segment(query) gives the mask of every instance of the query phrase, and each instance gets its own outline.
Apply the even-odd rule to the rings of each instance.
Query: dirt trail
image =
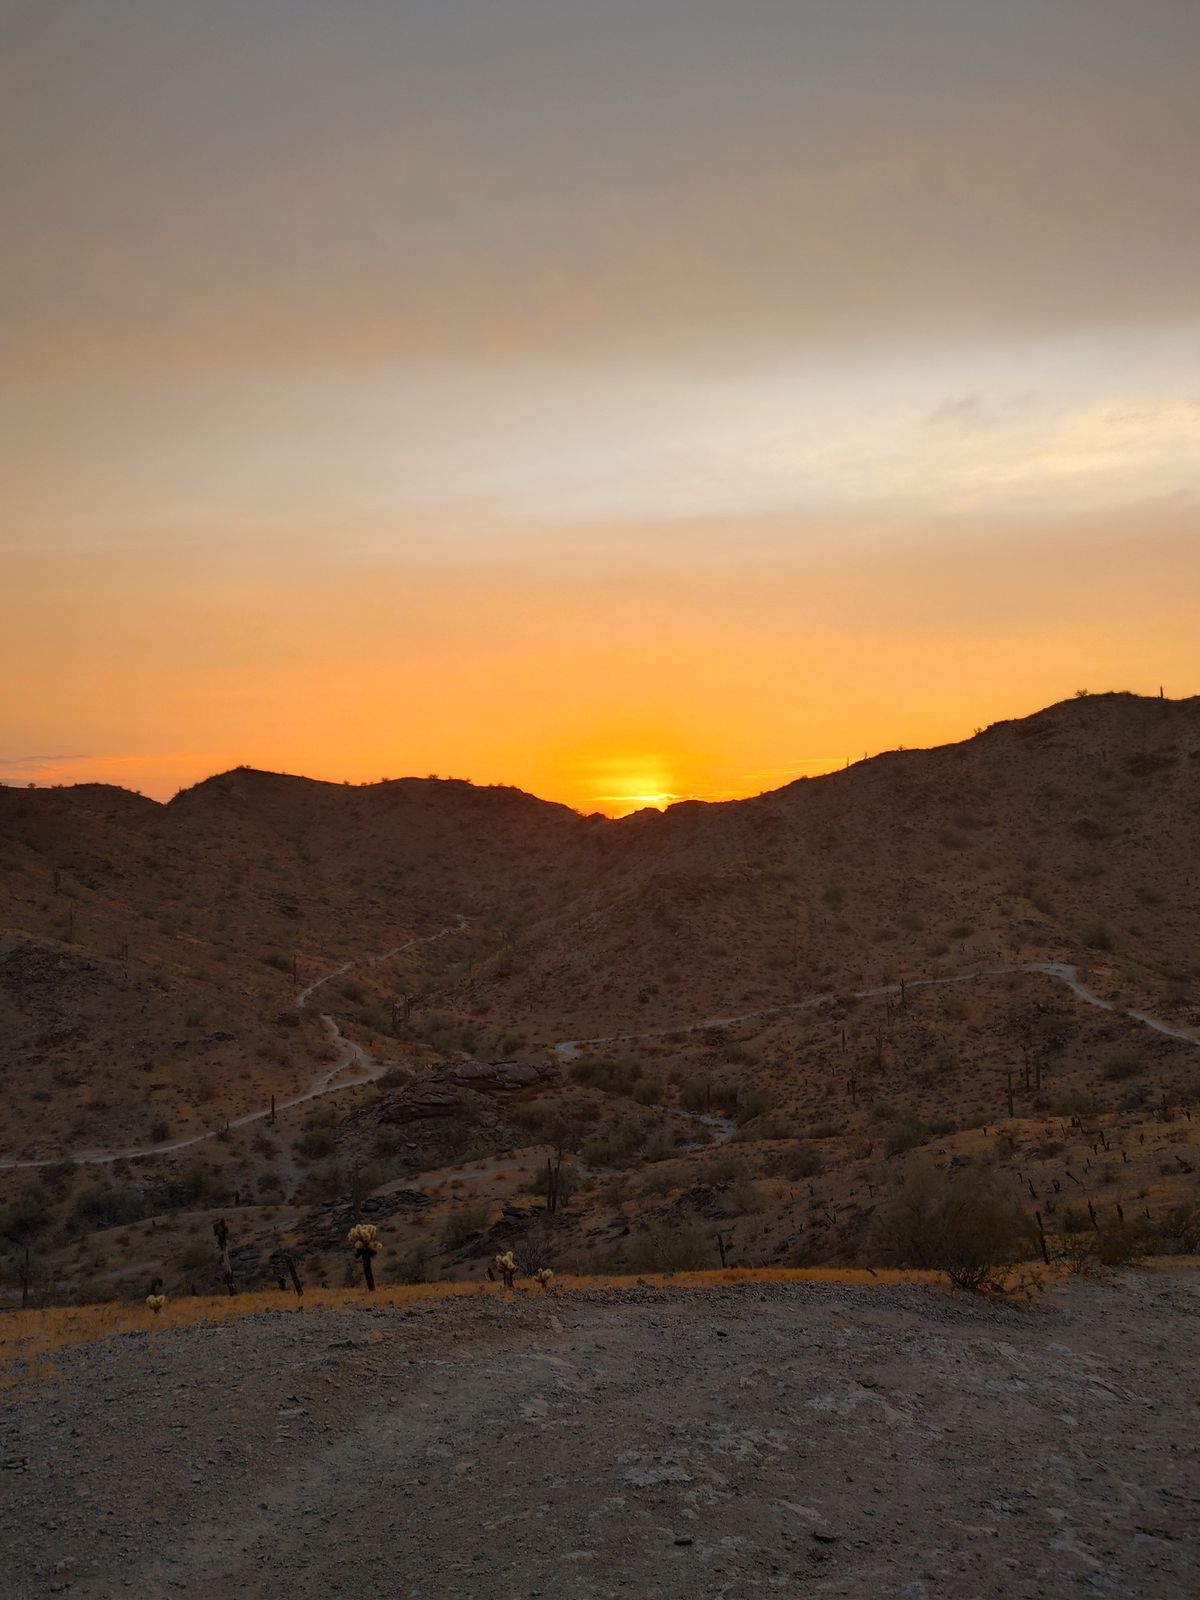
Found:
[[[820,1007],[841,998],[860,1000],[901,994],[905,990],[977,982],[987,978],[1017,974],[1043,974],[1062,981],[1081,999],[1092,1006],[1109,1011],[1119,1010],[1114,1003],[1106,1000],[1082,982],[1077,965],[1046,962],[997,966],[980,971],[935,978],[921,978],[853,991],[829,991],[817,996],[741,1014],[713,1017],[690,1023],[679,1023],[644,1031],[563,1041],[551,1047],[564,1059],[572,1059],[588,1047],[636,1042],[642,1040],[760,1021]],[[1139,1010],[1130,1010],[1126,1013],[1132,1019],[1166,1035],[1200,1047],[1200,1032],[1167,1023]]]
[[[564,1061],[572,1060],[589,1047],[618,1044],[758,1021],[820,1007],[839,997],[833,992],[734,1016],[715,1017],[633,1033],[561,1041],[548,1047]],[[360,1046],[344,1037],[332,1015],[323,1012],[319,1018],[339,1056],[333,1067],[317,1077],[305,1092],[276,1102],[276,1110],[285,1110],[354,1085],[367,1084],[387,1071]],[[1061,981],[1088,1004],[1111,1012],[1119,1009],[1084,984],[1074,964],[1046,962],[1002,966],[946,977],[906,980],[905,988],[913,989],[965,983],[1012,974],[1043,974]],[[174,1153],[217,1137],[219,1128],[181,1139],[116,1151],[77,1151],[64,1156],[24,1160],[0,1157],[0,1170],[47,1167],[65,1159],[86,1165],[103,1165],[123,1160]],[[457,922],[432,935],[417,938],[362,962],[346,962],[299,991],[295,1002],[300,1009],[317,989],[358,965],[376,965],[417,944],[437,941],[465,925],[461,915]],[[1128,1017],[1158,1032],[1200,1047],[1198,1031],[1170,1024],[1140,1010],[1128,1010]],[[851,992],[849,998],[864,999],[901,994],[900,982]],[[228,1128],[243,1127],[271,1116],[270,1105],[229,1121]],[[732,1135],[733,1125],[718,1119],[701,1117],[717,1131],[712,1143],[723,1143]]]
[[[111,1151],[76,1151],[51,1158],[25,1159],[0,1158],[0,1170],[44,1168],[66,1159],[81,1165],[106,1165],[121,1161],[176,1153],[216,1138],[225,1128],[236,1129],[267,1119],[275,1112],[288,1110],[351,1086],[362,1086],[385,1074],[389,1065],[376,1062],[362,1046],[344,1036],[332,1014],[320,1013],[318,1018],[336,1054],[334,1064],[317,1075],[305,1090],[291,1097],[277,1097],[275,1102],[232,1119],[218,1127],[179,1139]],[[436,942],[466,925],[461,915],[457,921],[433,934],[415,937],[378,955],[358,961],[348,961],[320,977],[298,992],[295,1001],[297,1009],[304,1009],[311,994],[356,966],[376,966],[419,944]]]
[[[761,1600],[804,1593],[867,1600],[1056,1600],[1083,1595],[1179,1600],[1200,1592],[1200,1451],[1194,1426],[1200,1273],[1135,1273],[1113,1288],[1075,1280],[1026,1311],[931,1290],[814,1284],[572,1294],[561,1301],[481,1297],[409,1308],[266,1313],[233,1324],[128,1336],[60,1357],[56,1374],[0,1411],[0,1457],[13,1461],[0,1511],[0,1568],[14,1600],[69,1586],[70,1595],[324,1600],[333,1595],[431,1600],[558,1596],[566,1600]]]

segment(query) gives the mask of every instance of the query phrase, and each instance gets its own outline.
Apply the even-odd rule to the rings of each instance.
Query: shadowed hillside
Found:
[[[1112,1200],[1188,1202],[1195,1159],[1187,1110],[1200,1084],[1200,704],[1111,694],[1075,699],[937,750],[897,751],[753,799],[716,805],[688,803],[611,822],[504,789],[430,778],[348,787],[238,768],[159,804],[117,789],[0,790],[0,1017],[5,1087],[0,1156],[57,1163],[2,1176],[13,1226],[58,1259],[65,1276],[110,1272],[146,1251],[120,1230],[169,1213],[183,1233],[154,1229],[160,1265],[211,1269],[204,1247],[179,1244],[214,1206],[249,1206],[245,1270],[264,1271],[267,1237],[283,1227],[317,1257],[339,1246],[346,1211],[372,1195],[415,1272],[471,1273],[509,1208],[538,1221],[537,1178],[549,1152],[567,1159],[576,1191],[559,1245],[583,1263],[619,1263],[632,1170],[669,1226],[705,1217],[751,1262],[855,1259],[894,1158],[913,1148],[974,1160],[1005,1123],[1014,1183],[1033,1189],[1019,1141],[1076,1140],[1089,1171],[1103,1117],[1139,1128],[1139,1145],[1106,1180]],[[1147,1147],[1144,1123],[1187,1113]]]

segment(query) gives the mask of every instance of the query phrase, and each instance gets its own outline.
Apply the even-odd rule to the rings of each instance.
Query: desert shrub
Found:
[[[1122,1223],[1098,1232],[1076,1231],[1068,1233],[1060,1240],[1059,1257],[1072,1275],[1105,1280],[1113,1268],[1139,1264],[1151,1250],[1155,1242],[1149,1230],[1135,1223]]]
[[[97,1186],[83,1190],[76,1198],[71,1210],[71,1218],[75,1223],[99,1228],[117,1226],[139,1220],[145,1212],[145,1202],[141,1191],[131,1186],[108,1189]]]
[[[469,1202],[457,1207],[446,1216],[440,1229],[440,1239],[444,1249],[458,1249],[470,1239],[484,1230],[487,1222],[487,1206],[481,1202]]]
[[[1125,1222],[1104,1228],[1095,1235],[1094,1244],[1097,1257],[1103,1267],[1111,1267],[1135,1265],[1142,1261],[1152,1250],[1153,1240],[1148,1230],[1136,1222]]]
[[[662,1097],[662,1087],[658,1079],[647,1077],[641,1077],[633,1084],[632,1097],[636,1103],[645,1106],[650,1106],[658,1104]]]
[[[641,1159],[648,1163],[656,1163],[670,1158],[677,1152],[675,1143],[666,1131],[660,1129],[654,1131],[647,1140],[641,1151]]]
[[[575,1082],[616,1094],[630,1094],[642,1075],[637,1063],[628,1060],[583,1056],[573,1063],[570,1069],[570,1076]]]
[[[643,1195],[660,1197],[668,1194],[679,1182],[678,1172],[660,1165],[650,1170],[642,1179],[640,1191]]]
[[[712,1157],[705,1161],[702,1171],[702,1179],[705,1184],[713,1186],[741,1181],[749,1177],[750,1170],[745,1160],[735,1155],[726,1152]]]
[[[627,1163],[640,1150],[646,1139],[645,1129],[635,1123],[627,1122],[610,1125],[585,1140],[580,1153],[586,1165],[593,1166],[616,1165]]]
[[[818,1175],[822,1171],[824,1164],[824,1157],[816,1147],[806,1142],[798,1142],[784,1152],[778,1163],[778,1170],[782,1176],[792,1181],[796,1181]]]
[[[394,1090],[402,1088],[410,1082],[412,1074],[396,1064],[388,1068],[376,1081],[379,1088],[383,1090]]]
[[[842,1124],[832,1121],[822,1121],[812,1125],[809,1130],[809,1137],[813,1139],[822,1140],[840,1137],[844,1131]]]
[[[741,1127],[770,1110],[773,1103],[771,1096],[764,1091],[756,1089],[745,1089],[739,1095],[734,1118]]]
[[[930,1160],[911,1164],[904,1178],[881,1208],[872,1231],[871,1242],[881,1258],[899,1265],[943,1271],[959,1289],[980,1291],[1001,1281],[1004,1269],[1020,1259],[1029,1236],[1029,1226],[1020,1208],[1005,1194],[987,1168],[977,1164],[956,1172],[940,1171]]]
[[[625,1264],[633,1271],[676,1271],[701,1270],[719,1265],[719,1258],[711,1230],[702,1218],[691,1212],[683,1212],[669,1218],[659,1219],[638,1230],[632,1238],[625,1253]]]
[[[553,1114],[550,1108],[541,1102],[518,1103],[510,1108],[509,1114],[510,1120],[526,1131],[535,1134],[543,1134]]]
[[[192,1240],[183,1245],[176,1258],[179,1269],[188,1272],[193,1272],[213,1265],[215,1260],[215,1252],[209,1245],[199,1240]]]
[[[1109,1052],[1103,1061],[1103,1075],[1107,1080],[1116,1082],[1123,1081],[1138,1074],[1143,1068],[1144,1063],[1138,1052],[1130,1047],[1119,1047]]]
[[[45,1191],[37,1186],[31,1186],[20,1193],[11,1203],[0,1209],[0,1249],[4,1241],[9,1239],[22,1244],[29,1242],[48,1225],[51,1216],[49,1198]]]
[[[736,1216],[761,1212],[764,1208],[765,1202],[757,1186],[752,1180],[746,1179],[734,1183],[725,1188],[721,1196],[721,1209],[726,1215]]]
[[[1200,1254],[1200,1202],[1184,1202],[1169,1209],[1162,1218],[1158,1228],[1160,1249],[1167,1253]]]
[[[923,1123],[912,1117],[904,1116],[893,1123],[886,1134],[884,1146],[887,1155],[894,1156],[908,1152],[926,1142],[928,1138],[928,1130]]]
[[[295,1142],[294,1148],[301,1157],[311,1160],[326,1157],[332,1154],[336,1147],[335,1135],[331,1129],[323,1127],[314,1127],[301,1134]]]
[[[1096,1103],[1093,1097],[1080,1090],[1070,1090],[1051,1100],[1048,1109],[1052,1115],[1061,1118],[1078,1117],[1090,1114],[1096,1109]]]
[[[418,1284],[430,1281],[432,1269],[433,1252],[428,1244],[420,1243],[400,1258],[394,1269],[396,1281],[401,1284]]]
[[[710,1109],[712,1090],[711,1080],[695,1078],[684,1080],[679,1092],[679,1103],[685,1109],[694,1113],[702,1113]]]

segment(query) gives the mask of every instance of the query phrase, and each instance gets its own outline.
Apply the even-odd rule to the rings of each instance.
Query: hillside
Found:
[[[239,768],[160,804],[108,787],[0,791],[0,1157],[57,1163],[0,1177],[17,1233],[36,1239],[49,1276],[112,1282],[147,1271],[210,1273],[211,1257],[198,1242],[213,1206],[242,1208],[246,1271],[259,1274],[281,1228],[322,1258],[338,1244],[339,1208],[373,1197],[395,1250],[421,1272],[474,1272],[504,1208],[535,1221],[530,1185],[551,1147],[573,1152],[579,1186],[557,1246],[582,1259],[623,1249],[634,1173],[651,1212],[722,1217],[738,1251],[761,1260],[854,1258],[896,1146],[978,1157],[1004,1126],[1011,1147],[1080,1141],[1081,1165],[1104,1118],[1142,1138],[1093,1199],[1192,1205],[1196,1159],[1188,1111],[1200,1078],[1200,699],[1172,702],[1109,694],[1073,700],[934,751],[894,751],[745,802],[683,804],[610,822],[502,788],[425,778],[353,788]],[[719,1158],[703,1148],[736,1138]]]

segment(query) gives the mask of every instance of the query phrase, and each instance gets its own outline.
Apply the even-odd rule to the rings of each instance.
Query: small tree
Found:
[[[880,1256],[898,1265],[944,1271],[956,1287],[976,1292],[1000,1285],[1005,1269],[1021,1258],[1032,1227],[1019,1206],[1003,1192],[993,1175],[979,1164],[957,1172],[942,1171],[928,1160],[914,1162],[880,1213],[871,1237]]]

